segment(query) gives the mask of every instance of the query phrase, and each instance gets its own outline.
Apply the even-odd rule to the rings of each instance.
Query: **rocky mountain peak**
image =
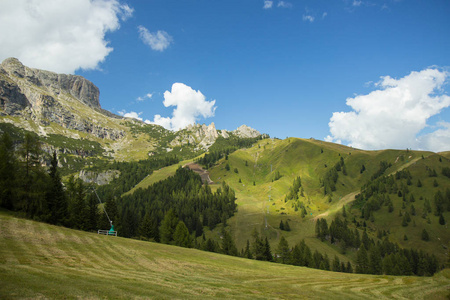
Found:
[[[233,133],[242,138],[253,138],[257,137],[261,135],[260,132],[246,125],[242,125],[236,129]]]
[[[100,109],[99,96],[99,89],[91,82],[81,76],[75,75],[58,74],[53,72],[30,68],[25,66],[16,58],[8,58],[4,60],[0,66],[0,72],[7,75],[10,79],[18,84],[21,83],[24,85],[27,83],[46,89],[52,94],[58,95],[62,93],[70,94],[81,102],[91,107]]]

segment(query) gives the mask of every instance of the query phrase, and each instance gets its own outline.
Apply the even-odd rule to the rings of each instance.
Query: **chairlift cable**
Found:
[[[104,211],[111,225],[112,225],[112,222],[108,215],[104,206],[105,205],[102,205]],[[100,204],[104,204],[101,201],[101,200],[96,191],[92,186],[92,188],[97,197]]]

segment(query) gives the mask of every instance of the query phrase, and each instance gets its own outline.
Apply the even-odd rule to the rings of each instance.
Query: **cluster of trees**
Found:
[[[328,228],[326,219],[318,219],[316,223],[316,236],[323,241],[328,240],[333,244],[338,244],[344,252],[350,247],[357,251],[357,258],[356,273],[369,274],[408,275],[431,276],[438,270],[439,266],[436,256],[413,249],[401,249],[398,244],[390,242],[386,236],[382,241],[376,242],[368,236],[365,229],[361,237],[357,229],[351,230],[348,225],[347,221],[337,216]]]
[[[214,194],[207,184],[203,185],[200,176],[189,169],[180,167],[173,176],[154,184],[146,189],[138,189],[134,193],[120,197],[117,201],[117,205],[120,216],[120,223],[121,235],[127,237],[141,237],[162,242],[159,229],[168,212],[172,210],[178,220],[184,223],[190,233],[197,237],[202,235],[204,225],[212,229],[219,223],[226,224],[227,219],[231,217],[236,210],[235,196],[234,192],[224,181],[221,187]],[[179,222],[173,221],[173,228]]]
[[[298,176],[294,179],[293,184],[289,189],[289,191],[285,198],[285,202],[289,201],[290,200],[298,200],[299,198],[299,193],[302,186],[301,180],[300,176]],[[301,196],[303,196],[302,194]]]
[[[340,160],[332,167],[327,171],[322,179],[322,185],[324,189],[324,195],[328,195],[332,194],[332,192],[336,191],[336,183],[340,174],[337,173],[341,171],[343,175],[347,175],[345,164],[343,157],[340,157]]]
[[[413,185],[413,178],[408,170],[401,170],[392,175],[379,177],[363,186],[360,194],[356,195],[353,207],[360,208],[362,217],[366,220],[374,220],[373,212],[378,211],[383,206],[387,206],[389,212],[394,212],[394,207],[393,202],[391,197],[397,197],[402,198],[402,206],[398,215],[404,219],[403,223],[405,227],[410,221],[407,215],[416,215],[417,213],[414,203],[416,200],[409,187]],[[434,207],[434,214],[440,217],[440,222],[446,224],[442,213],[445,211],[450,211],[450,189],[446,188],[445,193],[438,189],[435,193],[433,201]],[[424,199],[422,214],[422,218],[427,218],[427,214],[432,211],[429,199]],[[418,178],[415,185],[420,188],[424,185]]]
[[[242,148],[249,148],[257,141],[267,137],[266,135],[253,138],[241,138],[234,136],[232,136],[226,139],[221,136],[218,137],[213,145],[209,149],[208,153],[201,157],[196,160],[197,163],[202,165],[206,168],[212,167],[217,161],[235,151]]]
[[[291,249],[286,239],[282,236],[278,245],[275,256],[276,257],[276,261],[281,263],[299,266],[303,266],[313,268],[325,270],[331,270],[339,272],[346,272],[351,273],[353,272],[353,268],[350,262],[341,262],[337,256],[333,260],[330,265],[330,260],[327,254],[321,254],[316,249],[313,253],[311,250],[306,244],[304,240],[302,240],[293,247]]]
[[[131,162],[119,162],[115,161],[107,168],[120,171],[120,176],[116,178],[108,185],[98,187],[98,193],[102,199],[105,199],[119,196],[133,188],[138,183],[143,180],[146,176],[151,175],[153,171],[163,167],[175,164],[179,162],[179,158],[174,155],[168,155],[164,157],[152,158]]]
[[[70,179],[65,189],[61,181],[56,151],[50,156],[41,149],[41,144],[37,136],[27,133],[21,139],[22,143],[16,144],[8,134],[4,132],[0,141],[0,206],[20,213],[31,219],[84,230],[96,230],[99,219],[98,203],[92,194],[87,193],[86,187],[81,180]]]

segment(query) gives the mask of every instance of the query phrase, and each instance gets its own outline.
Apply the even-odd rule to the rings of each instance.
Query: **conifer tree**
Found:
[[[290,252],[289,245],[287,241],[284,237],[285,236],[281,236],[279,244],[277,248],[277,253],[280,259],[282,264],[286,264],[286,263],[290,262]]]
[[[13,142],[9,134],[5,132],[2,136],[0,140],[0,206],[1,206],[7,209],[13,209],[15,205],[17,205],[16,201],[17,193],[17,164],[17,160],[14,154],[14,147]]]
[[[222,240],[221,249],[222,253],[229,255],[236,256],[238,256],[238,252],[233,239],[230,233],[228,232],[223,228],[222,231]]]
[[[176,227],[173,235],[174,243],[175,245],[183,247],[190,248],[192,247],[192,239],[189,233],[188,229],[183,221],[179,221]]]
[[[161,223],[159,231],[160,231],[160,237],[161,243],[169,244],[173,242],[173,235],[178,224],[179,220],[174,210],[170,209],[165,215],[164,218]]]
[[[46,200],[48,205],[49,213],[49,223],[54,224],[66,225],[68,220],[67,206],[67,201],[66,197],[59,173],[58,168],[58,163],[56,151],[55,150],[52,157],[51,164],[49,172],[50,179],[49,186],[46,193]],[[79,201],[84,201],[84,196],[82,192],[80,192],[83,199]]]
[[[339,272],[343,271],[341,267],[341,264],[339,259],[336,254],[332,263],[332,271]]]
[[[357,260],[356,273],[367,274],[369,270],[368,257],[367,251],[363,243],[362,243],[357,253]]]
[[[264,254],[265,260],[269,261],[273,261],[273,257],[270,246],[269,242],[266,236],[264,246]]]

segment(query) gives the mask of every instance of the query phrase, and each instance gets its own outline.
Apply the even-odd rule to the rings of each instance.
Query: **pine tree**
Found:
[[[245,247],[244,256],[245,258],[252,259],[253,257],[252,253],[250,249],[250,244],[249,240],[247,240],[246,249]]]
[[[281,236],[279,244],[277,248],[277,253],[280,259],[281,259],[281,263],[285,264],[289,262],[290,262],[290,251],[288,243],[284,236]]]
[[[238,256],[238,252],[236,247],[235,244],[234,240],[233,240],[231,235],[223,228],[222,231],[222,240],[221,249],[222,253],[229,255],[236,256]]]
[[[2,136],[0,140],[0,206],[9,209],[13,209],[17,205],[16,200],[17,202],[17,173],[18,171],[17,160],[14,154],[14,147],[13,142],[9,134],[5,132]]]
[[[179,221],[176,227],[173,235],[174,243],[175,245],[183,247],[190,248],[192,247],[192,239],[189,233],[188,229],[183,221]]]
[[[85,223],[86,225],[86,230],[91,231],[97,231],[98,227],[99,211],[98,206],[98,202],[94,194],[90,193],[87,199],[87,218]]]
[[[382,260],[380,250],[378,246],[374,246],[370,249],[369,254],[369,268],[368,272],[371,274],[382,274]]]
[[[271,250],[270,245],[268,241],[267,237],[265,238],[264,249],[264,254],[265,260],[269,261],[273,261],[273,256]]]
[[[291,231],[290,225],[289,224],[287,220],[284,225],[284,230],[287,231]]]
[[[164,218],[161,223],[159,231],[160,231],[160,237],[161,243],[169,244],[172,243],[173,239],[173,235],[178,224],[179,220],[174,210],[170,209],[165,215]]]
[[[285,227],[283,222],[281,219],[279,227],[280,229],[281,230],[285,230]]]
[[[427,231],[425,230],[427,229],[423,229],[422,234],[422,240],[425,241],[429,241],[430,237],[429,239],[429,235]]]
[[[439,217],[439,224],[441,225],[445,225],[446,223],[446,222],[442,213],[441,213]]]
[[[344,271],[343,269],[342,271],[341,264],[339,259],[336,254],[332,263],[332,271],[339,272]]]
[[[369,264],[367,251],[363,243],[362,243],[357,253],[357,260],[356,273],[367,274],[369,270]]]
[[[46,194],[46,198],[48,205],[50,215],[49,218],[49,222],[52,224],[58,224],[63,225],[67,224],[68,220],[67,206],[67,201],[66,197],[59,173],[58,168],[58,163],[56,151],[55,150],[52,157],[51,164],[49,172],[50,178],[50,186],[49,186]],[[78,201],[80,202],[84,201],[84,196],[81,194],[84,192],[80,192],[82,199]]]

